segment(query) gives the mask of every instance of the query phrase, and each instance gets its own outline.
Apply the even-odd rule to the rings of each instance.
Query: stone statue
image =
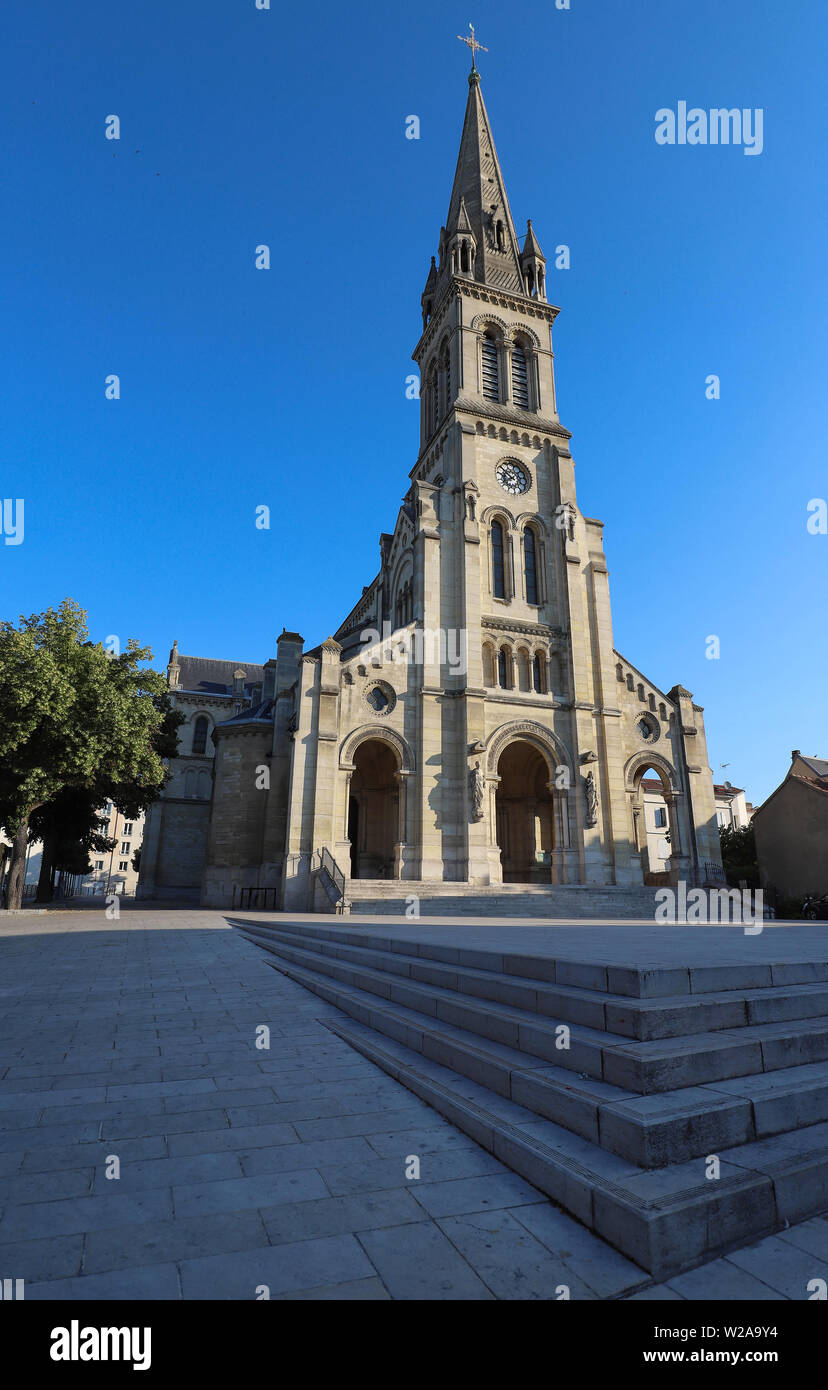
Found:
[[[598,818],[598,792],[594,774],[590,770],[585,779],[586,811],[586,823],[588,827],[596,826]]]
[[[479,760],[469,774],[469,781],[473,821],[479,821],[483,819],[484,809],[484,780],[480,770]]]

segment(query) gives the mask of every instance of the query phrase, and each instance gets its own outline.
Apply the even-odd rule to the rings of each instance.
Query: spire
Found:
[[[529,219],[520,263],[525,286],[525,291],[529,296],[545,301],[546,297],[545,281],[546,277],[545,259],[533,230],[531,219]]]
[[[523,248],[523,256],[532,256],[540,259],[544,259],[542,252],[534,232],[531,219],[529,218]]]
[[[421,303],[423,318],[423,328],[427,324],[433,311],[435,294],[438,278],[435,257],[431,256],[431,264],[426,283],[421,299]]]
[[[481,283],[519,293],[525,293],[517,240],[502,175],[480,86],[480,74],[474,67],[469,75],[469,92],[458,158],[444,235],[441,239],[441,272],[450,275],[459,271],[453,269],[447,252],[452,241],[458,234],[469,234],[473,237],[475,253],[470,277]]]

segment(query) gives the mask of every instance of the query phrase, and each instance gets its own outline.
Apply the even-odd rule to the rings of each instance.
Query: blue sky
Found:
[[[479,0],[475,12],[427,0],[415,7],[363,3],[255,8],[254,0],[6,1],[0,18],[4,300],[0,410],[0,497],[25,497],[25,543],[0,547],[0,617],[37,611],[70,595],[87,608],[93,637],[139,637],[163,665],[174,636],[185,652],[264,662],[284,625],[316,644],[335,628],[378,568],[378,533],[392,528],[417,448],[417,406],[404,397],[424,278],[446,214],[467,91],[468,52],[456,40],[472,18],[482,43],[483,88],[519,234],[530,216],[545,253],[570,245],[572,269],[549,272],[549,297],[562,307],[555,334],[559,412],[572,437],[581,510],[605,520],[616,646],[664,690],[681,681],[705,708],[711,766],[760,802],[786,772],[791,746],[826,755],[828,537],[807,533],[807,501],[828,495],[824,410],[827,339],[825,89],[828,7],[820,0],[698,0],[686,7],[655,0],[572,0],[569,12],[532,0],[516,9]],[[764,109],[764,152],[749,158],[739,147],[661,147],[654,142],[655,111],[678,104]],[[272,270],[255,270],[254,247],[271,245]],[[254,528],[258,504],[272,507],[272,530]],[[121,141],[103,138],[107,115],[120,116]],[[120,376],[121,400],[105,400],[104,378]],[[420,116],[421,139],[405,140],[407,115]],[[705,399],[708,375],[721,377],[721,400]],[[720,637],[720,659],[704,656],[710,634]],[[361,514],[348,504],[356,480]]]

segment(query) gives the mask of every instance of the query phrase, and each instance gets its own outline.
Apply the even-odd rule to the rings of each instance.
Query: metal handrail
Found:
[[[340,902],[345,895],[345,876],[328,848],[324,846],[318,851],[320,858],[320,866],[329,876],[336,890]]]

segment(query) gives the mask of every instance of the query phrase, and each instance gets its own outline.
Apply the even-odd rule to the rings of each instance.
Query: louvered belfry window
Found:
[[[520,345],[516,345],[512,352],[512,393],[515,406],[529,410],[528,364],[525,350]]]
[[[503,559],[503,521],[492,521],[492,591],[496,599],[506,599],[506,566]]]
[[[485,335],[482,344],[482,393],[485,398],[494,401],[500,401],[498,358],[498,351],[497,344],[491,336]]]
[[[496,598],[506,598],[505,583],[504,540],[503,524],[499,521],[494,521],[491,528],[493,593]]]
[[[530,526],[524,531],[524,559],[525,565],[526,599],[529,604],[536,605],[538,601],[538,594],[535,535]]]

